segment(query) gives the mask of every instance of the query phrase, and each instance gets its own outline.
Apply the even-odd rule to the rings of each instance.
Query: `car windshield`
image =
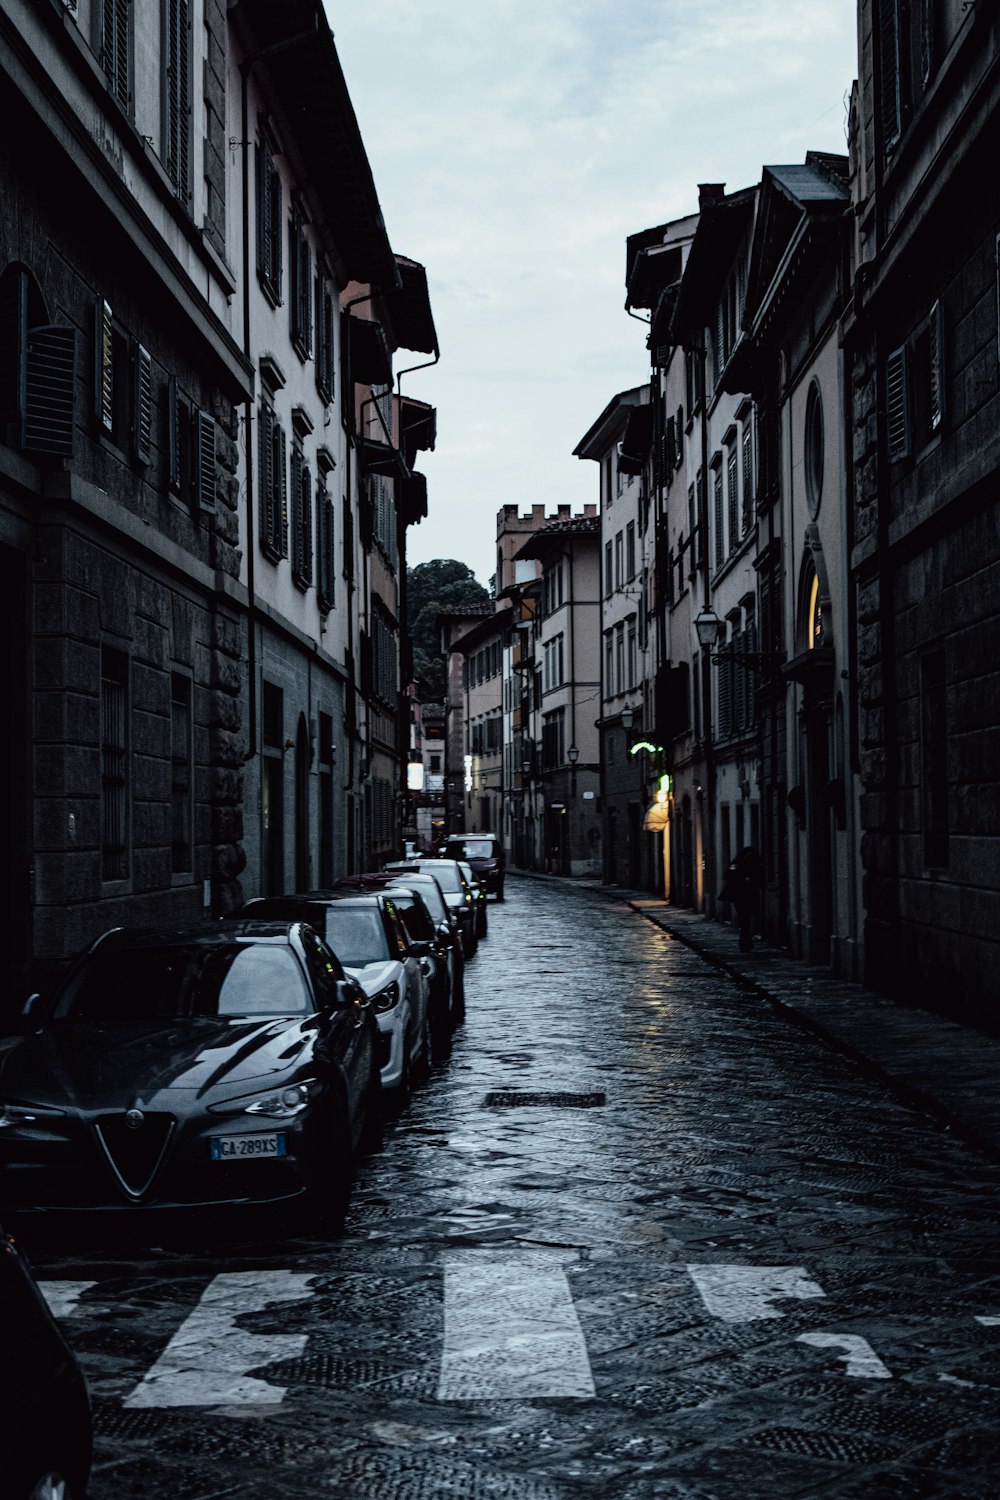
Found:
[[[433,873],[434,877],[446,894],[462,893],[463,889],[463,879],[457,866],[449,861],[436,861]]]
[[[414,898],[397,893],[393,898],[407,936],[410,942],[433,939],[433,926],[423,905]]]
[[[332,906],[327,909],[325,938],[343,965],[350,967],[362,967],[370,963],[386,960],[391,957],[380,911],[375,907]]]
[[[310,1014],[314,1007],[300,966],[289,947],[272,944],[213,944],[98,950],[87,959],[61,992],[50,1018],[56,1022],[106,1022],[127,1024],[191,1018]]]
[[[447,846],[448,857],[459,859],[487,859],[495,857],[495,846],[491,839],[467,838],[452,845]]]
[[[418,877],[419,884],[417,887],[435,922],[439,923],[447,920],[447,910],[441,894],[440,888],[432,877]]]

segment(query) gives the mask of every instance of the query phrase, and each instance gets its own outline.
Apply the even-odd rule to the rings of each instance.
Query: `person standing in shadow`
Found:
[[[735,910],[739,923],[739,952],[746,953],[752,952],[752,927],[754,915],[759,905],[763,886],[763,871],[759,854],[753,846],[746,846],[735,858],[727,869],[720,899],[731,903]]]

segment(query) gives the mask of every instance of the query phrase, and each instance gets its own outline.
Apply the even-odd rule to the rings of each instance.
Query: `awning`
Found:
[[[400,480],[396,488],[396,499],[397,509],[405,526],[415,524],[427,516],[428,510],[426,476],[419,472],[412,472],[404,479]]]
[[[630,409],[619,453],[618,469],[625,474],[640,475],[648,462],[652,442],[653,422],[653,408],[649,403]]]
[[[408,472],[402,456],[396,448],[382,441],[367,437],[362,439],[359,445],[361,460],[366,474],[379,474],[396,479],[406,479]]]
[[[425,267],[405,257],[396,255],[396,264],[402,283],[399,288],[387,294],[385,300],[395,346],[422,353],[438,355],[437,337],[431,309]]]
[[[385,333],[379,322],[351,315],[348,319],[351,378],[354,383],[371,386],[392,384],[392,371],[391,356]]]
[[[399,405],[400,446],[405,456],[408,466],[412,467],[417,452],[434,450],[436,439],[437,410],[432,405],[409,397],[400,397]]]

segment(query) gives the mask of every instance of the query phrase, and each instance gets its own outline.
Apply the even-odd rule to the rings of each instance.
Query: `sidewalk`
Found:
[[[996,1160],[1000,1160],[1000,1038],[939,1014],[910,1006],[831,976],[828,970],[800,962],[756,938],[753,953],[740,954],[736,928],[668,904],[642,891],[518,870],[519,875],[589,888],[613,900],[622,901],[729,974],[742,985],[807,1026],[890,1084],[911,1105],[930,1113]]]

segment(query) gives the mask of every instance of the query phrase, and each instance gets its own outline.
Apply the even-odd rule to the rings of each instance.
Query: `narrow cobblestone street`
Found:
[[[468,1019],[453,1048],[360,1170],[344,1236],[329,1242],[258,1224],[245,1240],[210,1224],[123,1241],[72,1226],[25,1241],[90,1382],[98,1430],[92,1500],[283,1500],[321,1494],[352,1500],[567,1500],[573,1497],[979,1497],[1000,1494],[1000,1443],[995,1416],[1000,1377],[1000,1169],[629,907],[605,892],[513,878],[468,975]]]

